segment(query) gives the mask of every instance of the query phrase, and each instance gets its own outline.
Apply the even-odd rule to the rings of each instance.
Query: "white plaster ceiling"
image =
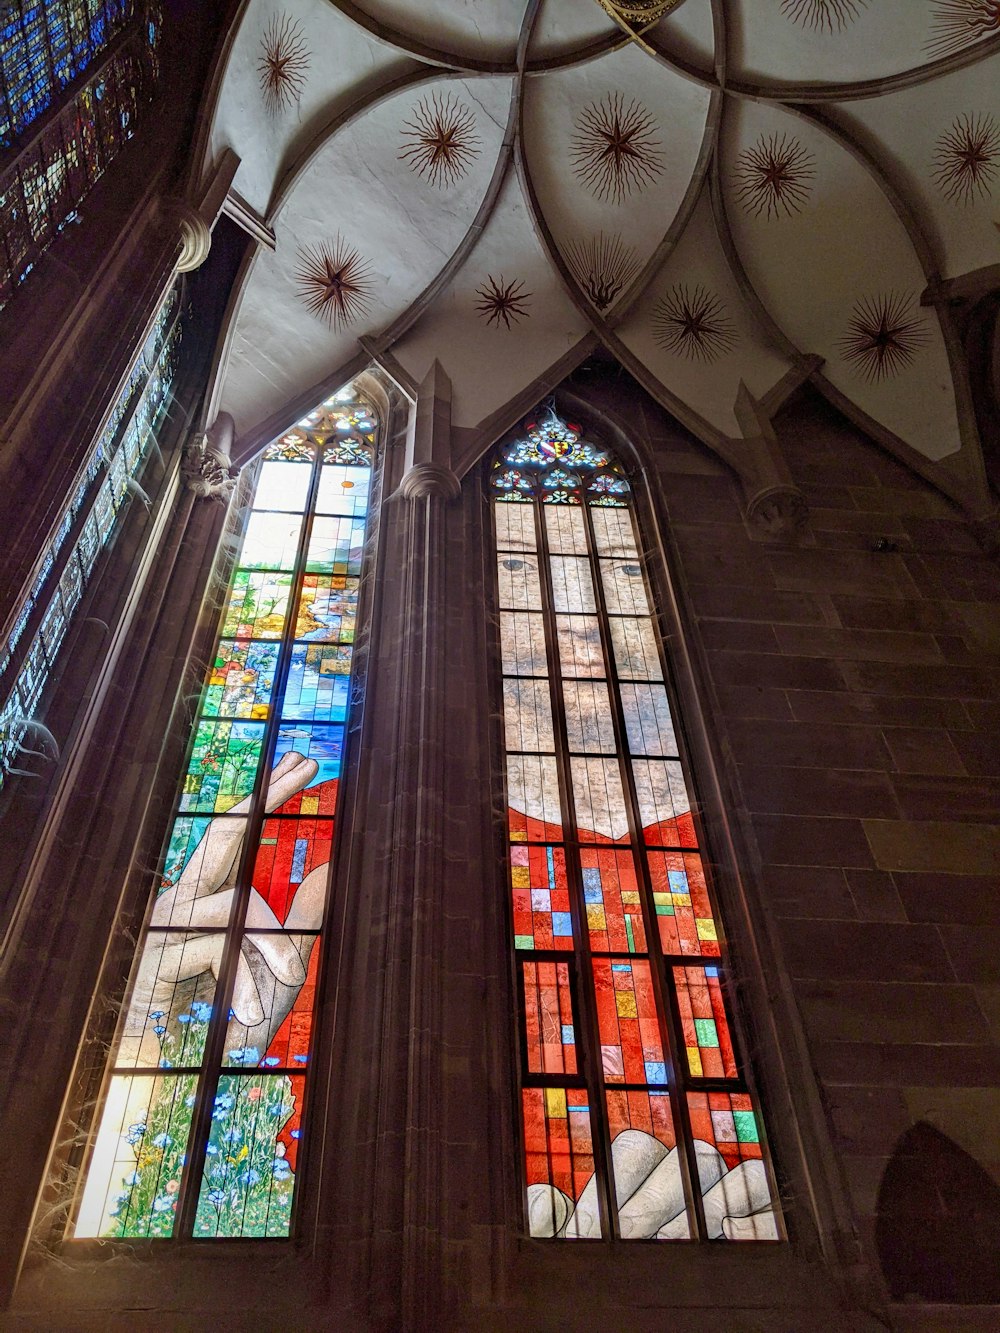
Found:
[[[956,368],[954,329],[939,283],[1000,262],[1000,31],[978,33],[943,54],[933,46],[945,0],[686,0],[634,42],[595,0],[247,0],[219,85],[203,171],[206,179],[228,146],[242,159],[233,187],[274,228],[277,250],[259,249],[244,279],[220,370],[215,405],[234,414],[240,438],[257,442],[298,415],[304,403],[373,358],[412,385],[438,360],[453,382],[455,424],[476,429],[593,335],[626,358],[645,385],[703,438],[741,438],[734,406],[740,392],[761,400],[790,372],[814,377],[849,413],[928,461],[976,447]],[[370,285],[364,305],[335,323],[308,309],[302,256],[339,240],[357,253]],[[647,164],[620,181],[585,175],[586,125],[636,116]],[[416,122],[445,108],[445,129],[457,116],[470,143],[454,171],[434,179],[413,160]],[[987,160],[972,191],[948,194],[946,138],[964,126],[986,131]],[[268,107],[261,76],[268,35],[283,23],[303,64],[298,85]],[[800,191],[787,206],[747,189],[752,155],[792,151]],[[899,356],[864,362],[851,344],[851,325],[887,310],[904,322]],[[625,255],[624,276],[612,293],[586,282],[586,247]],[[698,292],[723,336],[701,343],[683,330]],[[482,307],[492,282],[516,298],[506,318]]]

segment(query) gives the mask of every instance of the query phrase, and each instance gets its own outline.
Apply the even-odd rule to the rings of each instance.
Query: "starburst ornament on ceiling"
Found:
[[[990,196],[1000,161],[1000,126],[991,115],[961,115],[949,130],[937,140],[934,162],[934,179],[946,198],[953,202],[972,203],[977,195],[984,197]]]
[[[800,211],[808,200],[815,167],[815,159],[799,141],[786,135],[771,134],[760,138],[753,147],[745,150],[738,157],[735,176],[737,198],[746,211],[755,215],[776,218],[783,212],[788,217]]]
[[[269,113],[275,115],[298,101],[305,86],[305,76],[310,64],[310,55],[298,24],[287,14],[272,16],[261,39],[257,69],[265,106]]]
[[[442,96],[435,92],[418,103],[411,120],[404,123],[403,139],[405,146],[398,156],[418,174],[437,186],[449,185],[465,174],[479,153],[481,141],[475,132],[476,123],[474,114],[451,93]]]
[[[831,32],[844,29],[847,25],[855,20],[867,6],[869,0],[782,0],[781,8],[783,13],[794,22],[817,30]]]
[[[652,326],[655,339],[665,349],[691,360],[713,362],[733,348],[737,341],[735,327],[721,301],[700,284],[692,288],[682,284],[672,288],[656,305],[653,316]]]
[[[640,266],[635,248],[624,243],[620,235],[607,235],[602,231],[595,236],[567,244],[566,254],[571,270],[588,298],[597,309],[602,311],[608,308],[637,274]]]
[[[374,286],[369,263],[338,234],[333,242],[307,247],[299,252],[295,274],[300,295],[310,312],[322,319],[335,331],[339,331],[369,310],[373,302]]]
[[[913,362],[916,352],[927,342],[927,334],[922,320],[913,310],[912,296],[889,293],[863,299],[856,304],[846,333],[837,344],[844,359],[852,364],[870,384],[894,377]]]
[[[924,47],[930,56],[941,57],[957,52],[991,34],[1000,32],[1000,0],[932,0],[933,14],[931,25],[932,35]]]
[[[571,151],[573,170],[600,200],[606,198],[618,203],[635,192],[640,192],[664,170],[657,125],[651,115],[635,100],[627,102],[619,92],[613,92],[585,109],[577,121]]]
[[[496,279],[490,274],[483,285],[477,289],[476,294],[480,299],[476,307],[478,313],[486,320],[487,326],[494,325],[499,328],[501,323],[509,330],[513,325],[529,315],[527,307],[533,294],[524,290],[524,282],[520,280],[505,281],[502,275]]]

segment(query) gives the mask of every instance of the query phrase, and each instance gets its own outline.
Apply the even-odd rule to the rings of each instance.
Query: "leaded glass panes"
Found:
[[[109,1085],[73,1231],[75,1236],[281,1238],[290,1234],[313,1029],[313,1015],[347,717],[358,585],[373,458],[375,419],[350,390],[324,404],[265,452],[205,687],[155,895],[114,1053]],[[564,1004],[559,979],[540,978],[536,990],[543,1013]]]
[[[0,150],[9,149],[0,179],[0,311],[60,231],[76,217],[76,209],[123,145],[134,134],[141,110],[151,101],[158,73],[156,49],[160,33],[157,4],[128,0],[12,0],[0,22]],[[74,89],[59,110],[52,105],[71,81]],[[44,111],[49,114],[37,130],[33,124]],[[81,87],[77,77],[93,71]]]
[[[118,518],[132,498],[128,483],[140,473],[152,449],[171,399],[181,334],[176,287],[165,298],[142,351],[112,407],[104,427],[87,460],[79,482],[42,556],[0,652],[0,785],[9,769],[24,766],[17,761],[21,743],[37,749],[31,739],[32,725],[57,652],[91,576],[97,558],[114,533]]]
[[[574,1239],[778,1239],[780,1231],[754,1103],[740,1072],[725,983],[723,947],[708,887],[666,683],[668,677],[631,508],[630,483],[614,456],[550,410],[501,451],[492,470],[507,773],[508,827],[513,940],[519,986],[522,1112],[528,1230],[532,1236]]]

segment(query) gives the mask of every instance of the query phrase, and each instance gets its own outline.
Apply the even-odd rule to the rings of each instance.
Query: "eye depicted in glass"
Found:
[[[344,391],[316,410],[265,452],[198,719],[126,1012],[116,1041],[107,1090],[73,1232],[76,1237],[284,1237],[290,1232],[313,1031],[314,1001],[346,729],[356,613],[376,426],[369,408]]]
[[[680,759],[660,641],[634,523],[629,482],[610,452],[585,440],[582,430],[549,412],[497,457],[491,475],[496,544],[514,947],[519,988],[522,1109],[528,1231],[534,1237],[682,1240],[777,1240],[782,1235],[754,1102],[741,1076],[726,998],[723,949],[698,844],[688,785]]]

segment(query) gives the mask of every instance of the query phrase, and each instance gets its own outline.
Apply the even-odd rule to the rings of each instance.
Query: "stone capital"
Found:
[[[796,535],[805,524],[808,514],[808,507],[802,493],[793,485],[777,485],[763,488],[747,499],[747,514],[752,523],[768,536],[777,539],[787,539]]]
[[[180,253],[176,262],[177,271],[183,273],[194,271],[203,264],[209,253],[211,245],[211,230],[201,213],[186,200],[168,195],[161,203],[163,214],[177,227],[179,235]]]
[[[460,483],[454,472],[443,464],[431,462],[420,462],[411,467],[400,484],[398,493],[408,501],[433,496],[438,496],[447,500],[455,500],[460,493]]]

